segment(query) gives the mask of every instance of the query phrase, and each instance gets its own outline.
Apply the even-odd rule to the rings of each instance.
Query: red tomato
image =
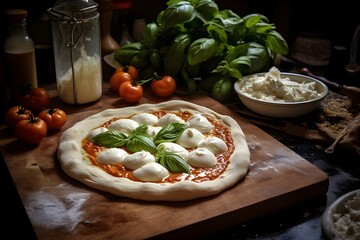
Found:
[[[16,124],[21,120],[28,119],[30,114],[31,114],[31,111],[27,109],[22,106],[13,106],[6,111],[5,116],[5,122],[8,127],[12,129],[15,129]]]
[[[175,92],[176,88],[176,82],[174,78],[170,76],[164,76],[160,79],[154,79],[151,83],[151,90],[156,96],[161,97],[168,97],[172,95]]]
[[[45,108],[49,107],[50,103],[50,97],[48,91],[43,88],[38,87],[36,88],[31,88],[27,94],[23,96],[20,100],[20,105],[21,105],[30,110],[34,113],[38,113]]]
[[[47,133],[47,126],[45,122],[41,119],[32,115],[31,114],[29,119],[22,120],[18,122],[15,128],[15,134],[18,139],[19,140],[25,143],[33,145],[39,144],[42,139],[44,139]]]
[[[125,101],[129,103],[135,103],[139,102],[143,95],[143,87],[135,82],[125,82],[121,84],[119,90],[120,97]]]
[[[45,109],[40,112],[38,116],[40,119],[44,120],[49,130],[56,130],[61,128],[65,124],[67,120],[67,116],[65,112],[62,110],[58,108],[48,108],[50,109]]]
[[[131,75],[129,76],[131,76],[133,80],[137,80],[139,76],[138,70],[133,66],[129,65],[125,65],[127,66],[119,66],[116,70],[116,72],[125,72],[129,74]]]
[[[110,80],[110,85],[112,90],[116,92],[120,91],[119,90],[120,85],[124,82],[128,81],[132,81],[132,79],[131,75],[125,72],[115,72],[112,76]]]

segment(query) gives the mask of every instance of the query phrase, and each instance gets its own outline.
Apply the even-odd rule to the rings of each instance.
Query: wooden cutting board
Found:
[[[231,116],[240,124],[246,136],[251,153],[251,166],[248,175],[240,182],[233,187],[215,196],[182,202],[149,202],[119,197],[89,187],[73,179],[64,173],[56,156],[59,138],[64,130],[70,127],[76,122],[107,108],[127,107],[106,85],[101,99],[97,103],[81,106],[71,106],[62,104],[56,96],[56,90],[50,89],[53,103],[68,112],[68,122],[59,132],[51,132],[36,148],[22,145],[6,128],[1,130],[0,146],[5,160],[31,222],[39,240],[44,239],[138,239],[154,238],[159,239],[182,239],[186,237],[203,236],[242,222],[254,219],[304,201],[324,195],[328,187],[328,177],[325,173],[257,127],[211,98],[202,95],[190,96],[179,93],[171,99],[181,99],[208,107],[219,113]],[[164,101],[147,93],[140,103],[153,103]]]

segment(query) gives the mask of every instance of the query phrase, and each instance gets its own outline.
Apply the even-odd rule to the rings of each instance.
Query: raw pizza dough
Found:
[[[245,177],[248,171],[250,163],[250,154],[244,133],[236,121],[229,116],[221,115],[208,108],[188,102],[177,100],[174,100],[156,104],[144,104],[137,106],[114,109],[108,109],[87,118],[75,124],[64,132],[60,139],[57,155],[63,169],[71,177],[78,180],[91,187],[114,194],[119,196],[142,200],[153,201],[159,200],[164,201],[181,201],[214,195],[234,185],[241,179]],[[194,182],[189,180],[171,183],[162,183],[135,181],[122,177],[116,177],[109,174],[100,168],[91,164],[87,159],[82,148],[82,141],[90,131],[115,117],[127,117],[139,113],[156,111],[159,110],[182,111],[188,111],[194,114],[197,113],[210,116],[223,124],[229,128],[233,139],[233,143],[235,147],[233,152],[229,157],[230,162],[226,169],[217,179],[200,182]]]

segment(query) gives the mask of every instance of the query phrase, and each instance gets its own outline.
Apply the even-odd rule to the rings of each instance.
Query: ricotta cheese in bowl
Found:
[[[348,193],[340,197],[327,208],[322,217],[321,226],[323,231],[328,239],[334,240],[341,239],[353,240],[360,239],[360,189]]]
[[[282,77],[279,70],[275,67],[272,67],[269,72],[263,75],[255,75],[252,77],[247,79],[242,86],[243,93],[251,97],[267,101],[282,102],[294,102],[305,101],[313,99],[320,97],[321,93],[316,90],[316,82],[312,81],[308,82],[300,82],[291,80],[289,76]]]
[[[328,89],[326,85],[318,80],[304,75],[293,73],[281,73],[276,67],[272,67],[268,72],[255,74],[243,77],[236,82],[234,87],[242,103],[251,110],[261,115],[272,117],[285,118],[290,118],[302,116],[318,108],[321,102],[326,96],[328,92]]]

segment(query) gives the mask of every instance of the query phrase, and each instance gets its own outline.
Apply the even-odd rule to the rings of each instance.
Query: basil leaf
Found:
[[[265,70],[268,66],[270,62],[270,58],[269,53],[266,47],[262,45],[255,42],[251,42],[250,44],[249,42],[249,48],[247,54],[247,55],[251,61],[251,67],[249,68],[243,69],[243,75],[247,75],[252,73],[261,72]]]
[[[212,97],[216,100],[222,103],[224,103],[228,102],[231,98],[234,92],[234,87],[233,89],[234,81],[232,78],[223,76],[225,77],[220,78],[214,85],[212,91]]]
[[[227,43],[226,42],[228,41],[226,31],[223,29],[215,25],[209,25],[207,28],[207,30],[211,36],[215,39],[219,41]]]
[[[196,17],[196,11],[192,5],[188,2],[182,1],[170,6],[166,9],[159,15],[158,20],[157,20],[164,30],[165,31],[173,27],[178,24],[182,24],[186,22],[188,22],[192,20]]]
[[[242,56],[241,56],[237,58],[230,62],[229,67],[230,65],[230,69],[231,68],[243,69],[241,68],[245,66],[247,67],[251,67],[251,62],[250,58],[246,55]],[[235,78],[239,78],[243,76],[238,77],[237,75]]]
[[[130,138],[126,145],[127,149],[131,152],[137,152],[143,150],[147,151],[151,153],[156,153],[157,151],[157,149],[154,143],[150,137],[145,135],[135,135]]]
[[[222,27],[224,29],[230,31],[238,24],[243,21],[238,15],[231,10],[230,9],[226,9],[226,10],[219,11],[214,18],[213,20],[212,18],[212,23]]]
[[[131,131],[130,136],[129,134],[129,138],[130,138],[137,135],[147,135],[147,131],[148,127],[146,124],[141,124],[140,126]]]
[[[190,171],[188,163],[181,157],[179,155],[170,153],[165,153],[161,155],[160,155],[158,159],[159,164],[160,164],[165,167],[165,168],[171,172],[176,173],[186,173],[190,174]]]
[[[249,14],[243,17],[244,20],[247,21],[251,21],[251,22],[255,21],[257,22],[261,20],[261,21],[265,23],[269,23],[269,21],[267,17],[261,14],[253,13],[254,14]],[[252,20],[255,19],[257,20]]]
[[[245,23],[247,28],[250,28],[256,25],[262,18],[262,16],[260,15],[250,15],[252,16],[248,16],[250,17],[246,19]]]
[[[230,63],[231,62],[241,56],[246,56],[249,48],[250,47],[248,43],[246,44],[242,44],[235,47],[228,51],[228,52],[225,57],[225,60]]]
[[[286,55],[288,52],[289,47],[288,47],[287,43],[283,37],[277,32],[272,30],[273,31],[269,31],[266,38],[266,42],[267,46],[272,52],[277,53],[284,55]]]
[[[175,76],[179,71],[184,64],[186,55],[186,51],[191,42],[191,40],[190,35],[186,33],[183,33],[176,36],[170,47],[167,51],[165,55],[164,66],[165,72],[173,76]]]
[[[89,140],[101,146],[107,147],[110,148],[115,147],[119,147],[125,145],[128,140],[126,136],[122,133],[117,131],[109,130],[110,131],[103,132],[96,135]]]
[[[157,134],[154,139],[155,146],[163,142],[172,142],[176,140],[179,137],[186,127],[186,125],[181,123],[172,123],[165,125]]]
[[[217,51],[217,47],[218,47],[215,39],[211,38],[200,38],[191,43],[188,50],[187,60],[189,64],[194,65],[205,61],[216,55]]]
[[[219,11],[218,6],[214,1],[210,0],[200,0],[196,2],[195,8],[197,12],[201,17],[201,18],[209,21],[209,20],[213,19],[217,12]]]
[[[143,35],[144,39],[151,47],[155,47],[157,43],[157,38],[159,30],[157,23],[153,22],[151,23],[146,24],[143,31]]]

